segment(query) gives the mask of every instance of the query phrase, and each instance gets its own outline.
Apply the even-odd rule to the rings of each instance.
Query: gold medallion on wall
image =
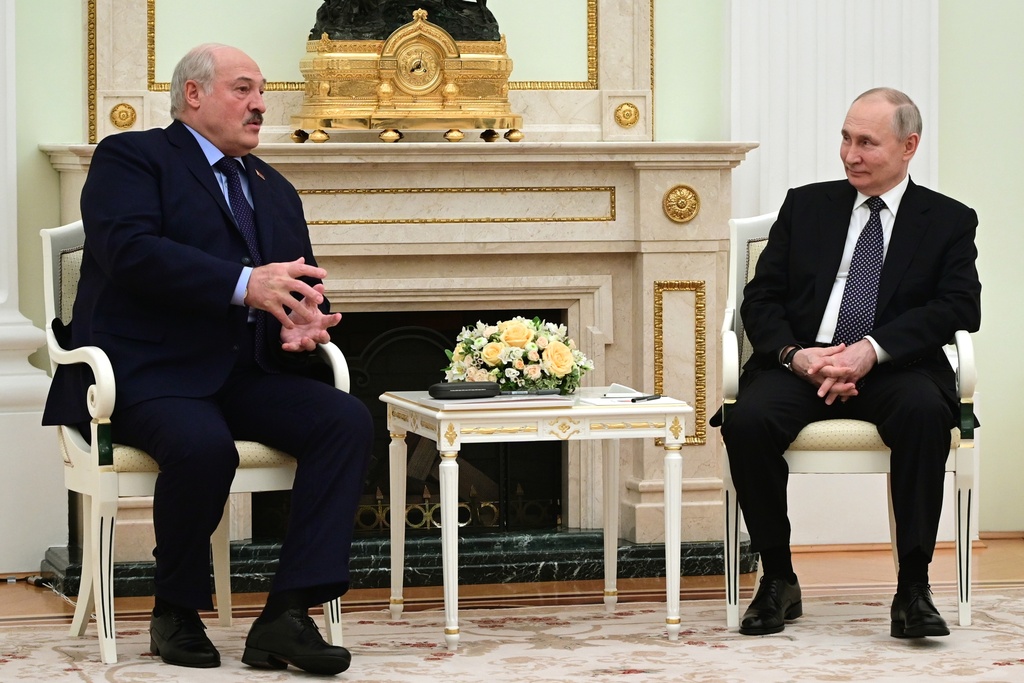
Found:
[[[693,219],[700,212],[700,197],[696,190],[689,185],[681,184],[673,187],[666,192],[663,201],[663,211],[669,219],[678,223],[686,223]]]
[[[623,128],[630,128],[634,126],[639,122],[640,114],[638,107],[634,104],[630,102],[626,102],[621,104],[615,109],[614,116],[616,123]]]
[[[119,103],[112,108],[110,114],[110,120],[113,125],[119,129],[126,130],[132,127],[137,120],[136,110],[130,105],[126,103]]]

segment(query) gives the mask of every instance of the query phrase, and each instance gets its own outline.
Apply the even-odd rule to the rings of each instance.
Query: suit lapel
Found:
[[[179,149],[186,167],[204,189],[215,200],[227,219],[234,224],[235,219],[207,159],[195,138],[181,122],[175,120],[166,130],[169,141],[175,147]]]
[[[823,315],[832,291],[841,261],[848,233],[856,191],[847,181],[840,181],[828,187],[820,210],[818,232],[820,241],[818,253],[810,256],[819,259],[823,265],[818,269],[815,290],[815,319],[820,320]]]
[[[880,276],[878,296],[876,307],[877,312],[883,310],[895,292],[919,245],[927,231],[926,217],[929,207],[921,201],[921,193],[911,179],[903,197],[897,214]]]

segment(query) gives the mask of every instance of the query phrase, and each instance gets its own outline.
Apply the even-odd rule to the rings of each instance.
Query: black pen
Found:
[[[633,398],[631,400],[632,403],[642,402],[645,401],[656,400],[661,398],[661,394],[654,394],[650,395],[646,395]]]

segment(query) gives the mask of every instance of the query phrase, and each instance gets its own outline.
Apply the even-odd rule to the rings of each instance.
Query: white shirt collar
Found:
[[[888,191],[879,196],[885,203],[887,209],[895,216],[904,195],[909,185],[910,178],[909,174],[904,176],[901,182]],[[854,205],[855,209],[860,207],[871,197],[858,191],[856,200]]]
[[[187,124],[182,122],[188,131],[195,137],[208,161],[211,167],[226,155],[222,152],[211,142],[200,133]],[[244,164],[240,158],[234,156],[240,163]]]

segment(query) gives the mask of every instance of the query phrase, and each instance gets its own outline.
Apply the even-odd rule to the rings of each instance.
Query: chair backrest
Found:
[[[729,288],[727,306],[735,316],[734,325],[737,335],[740,357],[740,368],[747,361],[752,352],[751,346],[746,337],[739,312],[742,303],[744,286],[753,276],[757,261],[767,242],[769,232],[777,217],[777,211],[773,213],[747,218],[729,220],[731,244]]]
[[[47,329],[49,328],[53,319],[58,318],[65,323],[70,321],[78,286],[84,241],[84,224],[79,220],[67,225],[55,228],[43,229],[40,232],[43,244],[44,302]],[[51,370],[55,366],[51,361]]]

